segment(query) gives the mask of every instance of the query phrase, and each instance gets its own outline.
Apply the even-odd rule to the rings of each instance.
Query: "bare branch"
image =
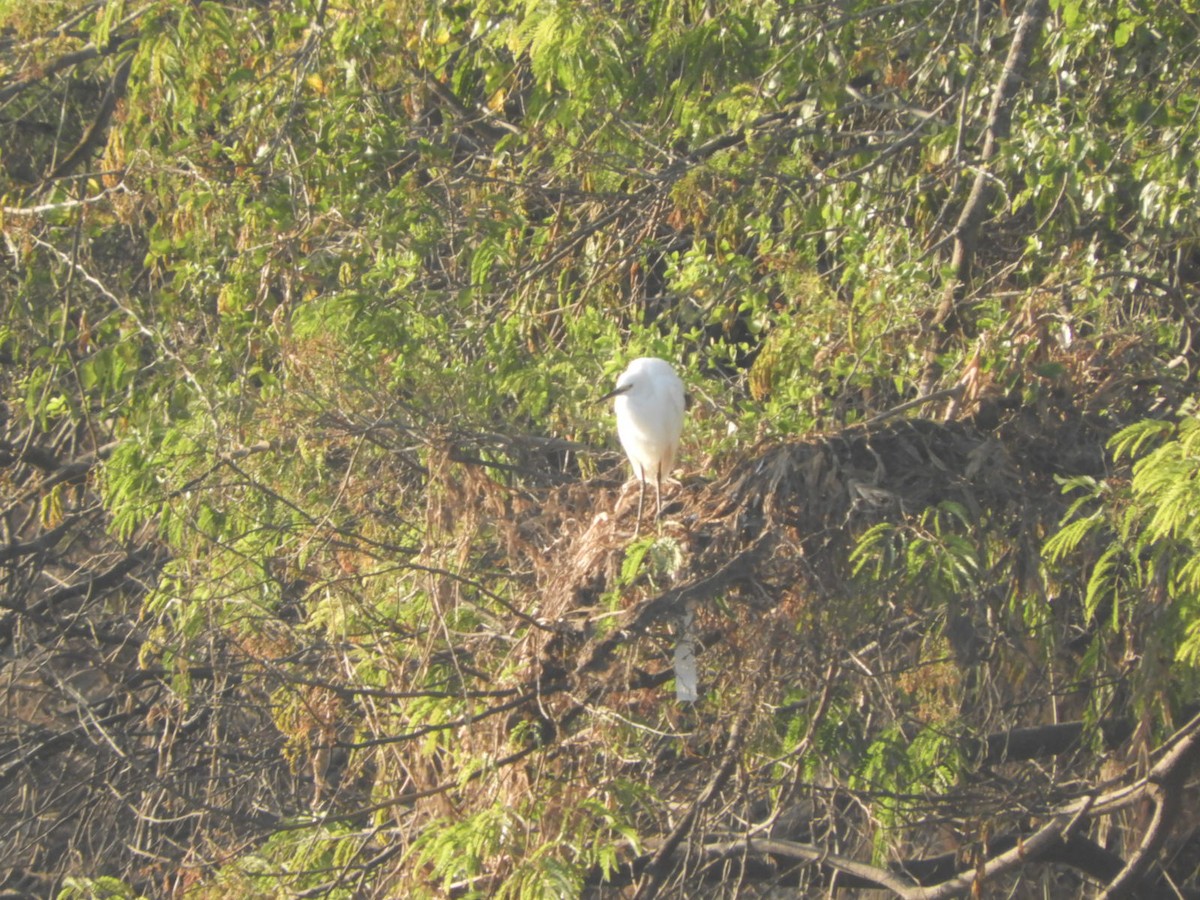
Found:
[[[1161,847],[1177,817],[1182,805],[1183,785],[1200,750],[1200,720],[1194,720],[1186,734],[1162,760],[1155,765],[1144,781],[1155,798],[1156,806],[1154,816],[1146,831],[1140,844],[1123,869],[1100,896],[1100,900],[1120,900],[1130,896]]]
[[[658,888],[666,874],[671,859],[677,848],[694,826],[700,812],[719,792],[734,771],[742,739],[742,731],[747,719],[745,710],[731,727],[722,752],[722,761],[705,786],[701,793],[691,805],[646,865],[642,880],[634,896],[635,900],[655,896]]]

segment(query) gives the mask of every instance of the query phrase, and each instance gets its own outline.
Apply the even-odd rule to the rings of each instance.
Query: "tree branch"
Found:
[[[1120,900],[1129,896],[1160,849],[1177,817],[1181,806],[1184,782],[1200,749],[1200,732],[1194,718],[1191,731],[1149,772],[1146,780],[1156,797],[1156,808],[1153,818],[1144,835],[1140,845],[1121,871],[1100,896],[1100,900]]]
[[[131,54],[120,64],[105,94],[95,118],[77,145],[57,167],[52,171],[47,180],[57,180],[73,170],[99,145],[116,107],[118,100],[124,95],[133,61],[133,54]]]
[[[994,190],[989,163],[995,155],[998,143],[1009,135],[1011,127],[1011,107],[1026,72],[1041,25],[1047,13],[1048,0],[1028,0],[1016,29],[1006,62],[994,90],[985,131],[984,143],[971,190],[953,229],[954,242],[951,263],[951,274],[943,289],[942,297],[932,319],[935,337],[926,351],[919,394],[931,394],[940,374],[939,354],[943,352],[950,335],[949,324],[959,316],[968,291],[979,231]]]
[[[132,36],[122,30],[141,16],[149,6],[149,4],[130,13],[113,26],[109,39],[102,47],[90,42],[79,49],[65,54],[35,69],[32,73],[0,89],[0,105],[36,84],[54,76],[60,72],[88,61],[116,53]],[[102,3],[90,3],[76,13],[73,21],[79,21],[93,10],[100,7]],[[49,37],[56,38],[67,34],[71,21],[58,26],[50,32]]]
[[[979,230],[987,211],[988,203],[992,195],[992,176],[988,164],[995,155],[998,143],[1009,136],[1011,125],[1011,107],[1025,75],[1042,22],[1047,13],[1048,0],[1028,0],[1016,29],[1007,59],[993,94],[986,126],[984,143],[971,190],[954,228],[955,239],[951,263],[953,275],[946,287],[934,320],[935,325],[942,326],[958,311],[969,283]]]
[[[734,770],[741,743],[742,732],[747,716],[744,710],[730,729],[722,755],[722,763],[693,803],[646,865],[643,875],[643,879],[634,896],[634,900],[656,896],[658,888],[664,878],[672,857],[679,845],[693,827],[700,812],[722,788]]]
[[[624,615],[616,628],[580,651],[575,673],[579,675],[601,668],[630,632],[641,632],[650,624],[675,611],[686,597],[701,598],[712,596],[732,582],[743,576],[752,568],[750,564],[764,544],[767,533],[763,533],[752,545],[736,555],[710,576],[667,591],[643,602]]]

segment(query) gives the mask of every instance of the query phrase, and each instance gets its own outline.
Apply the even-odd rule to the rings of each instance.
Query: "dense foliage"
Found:
[[[64,896],[758,896],[775,887],[878,886],[904,897],[1007,890],[1018,896],[1200,889],[1195,793],[1185,783],[1198,743],[1200,423],[1194,404],[1200,244],[1200,89],[1196,0],[828,0],[807,4],[730,0],[466,0],[460,3],[322,0],[0,0],[0,426],[5,485],[0,608],[0,889]],[[636,539],[609,410],[590,403],[639,355],[677,362],[692,395],[682,463],[662,523]],[[671,650],[684,610],[696,612],[704,698],[692,707],[673,700]]]

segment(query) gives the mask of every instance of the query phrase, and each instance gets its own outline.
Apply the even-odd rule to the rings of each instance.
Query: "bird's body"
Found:
[[[661,481],[670,474],[677,453],[684,420],[685,400],[683,383],[669,363],[659,358],[645,357],[633,360],[618,379],[616,388],[602,399],[615,397],[618,436],[640,485],[637,529],[640,525],[646,482],[652,478],[656,486],[656,514],[661,514]]]

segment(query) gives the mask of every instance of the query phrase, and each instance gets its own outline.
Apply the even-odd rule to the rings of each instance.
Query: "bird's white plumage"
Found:
[[[656,487],[656,509],[661,514],[661,480],[669,476],[673,467],[683,427],[685,400],[683,383],[669,363],[659,358],[645,357],[633,360],[618,378],[616,387],[608,396],[614,396],[618,436],[632,467],[634,475],[641,483],[638,512],[639,525],[646,482],[653,481]]]
[[[682,431],[685,406],[683,383],[669,363],[659,358],[643,357],[633,361],[618,378],[615,405],[618,436],[636,476],[642,481],[655,480],[668,476],[673,467]]]

